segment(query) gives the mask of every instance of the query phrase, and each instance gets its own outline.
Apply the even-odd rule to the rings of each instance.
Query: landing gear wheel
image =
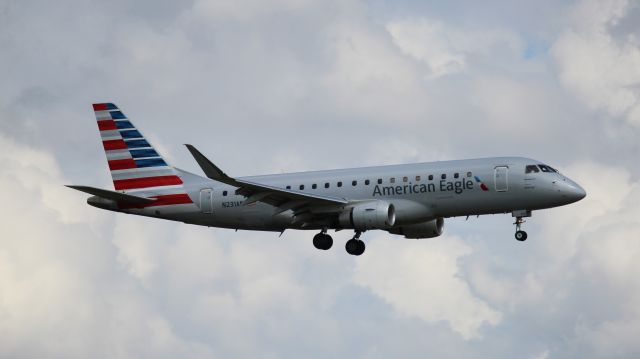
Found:
[[[355,238],[346,242],[345,248],[348,254],[358,256],[362,255],[364,252],[366,247],[363,241]]]
[[[528,237],[526,232],[521,230],[517,230],[519,231],[516,231],[515,236],[516,240],[521,241],[525,241],[527,238]]]
[[[319,233],[314,236],[313,240],[313,244],[315,248],[322,250],[327,250],[331,248],[333,244],[333,240],[331,236],[325,233]]]
[[[351,255],[353,255],[358,256],[363,254],[365,250],[365,245],[363,241],[359,239],[363,231],[356,230],[355,233],[354,237],[350,240],[346,242],[345,247],[346,251]]]
[[[331,236],[325,233],[324,236],[324,245],[322,249],[324,250],[328,250],[332,247],[333,243],[333,240]]]

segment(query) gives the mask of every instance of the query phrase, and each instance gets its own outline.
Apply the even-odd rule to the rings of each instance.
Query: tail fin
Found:
[[[184,193],[183,182],[173,167],[169,166],[165,160],[121,111],[112,103],[101,103],[93,105],[101,137],[114,185],[115,190],[126,192],[151,191],[155,193]]]

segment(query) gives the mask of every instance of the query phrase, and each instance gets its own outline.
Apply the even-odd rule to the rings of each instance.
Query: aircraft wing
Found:
[[[248,197],[246,203],[249,204],[256,202],[264,202],[280,208],[280,213],[290,209],[295,210],[303,207],[316,206],[328,206],[343,205],[349,203],[346,199],[312,194],[294,191],[268,185],[233,178],[227,175],[194,147],[188,143],[186,146],[208,178],[239,188],[236,193]]]
[[[67,185],[67,187],[83,192],[97,196],[103,198],[113,200],[119,202],[125,202],[130,204],[139,205],[148,204],[157,200],[154,198],[146,198],[118,192],[97,188],[87,186]]]

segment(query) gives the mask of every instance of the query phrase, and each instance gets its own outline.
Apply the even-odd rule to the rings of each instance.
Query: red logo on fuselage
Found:
[[[482,182],[478,176],[474,176],[476,181],[476,182],[480,184],[480,188],[484,191],[489,191],[489,188]]]

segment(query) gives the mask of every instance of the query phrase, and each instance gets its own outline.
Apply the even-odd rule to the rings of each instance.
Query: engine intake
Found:
[[[396,216],[394,205],[384,201],[372,201],[355,205],[339,215],[339,222],[342,227],[345,228],[360,230],[379,229],[383,229],[391,227],[394,225]]]
[[[442,217],[429,221],[416,224],[403,226],[387,230],[393,234],[403,235],[407,238],[412,239],[428,238],[432,238],[440,236],[443,232],[444,223],[444,219]]]

